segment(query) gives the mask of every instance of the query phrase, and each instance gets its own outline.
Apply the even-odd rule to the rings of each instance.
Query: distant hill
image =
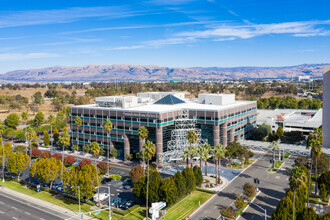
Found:
[[[321,77],[323,74],[323,64],[306,64],[294,66],[282,67],[236,67],[230,68],[214,67],[173,68],[156,66],[157,65],[141,65],[115,64],[113,65],[89,65],[74,67],[67,67],[57,66],[39,69],[21,70],[13,71],[0,75],[0,80],[5,81],[27,81],[36,82],[67,81],[112,81],[116,80],[125,81],[145,81],[168,80],[213,80],[236,79],[278,78],[291,78],[296,76],[305,75],[313,77]]]

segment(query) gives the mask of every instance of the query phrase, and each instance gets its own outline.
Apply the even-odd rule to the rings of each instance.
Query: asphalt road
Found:
[[[220,215],[219,209],[226,208],[233,205],[236,198],[235,195],[236,194],[240,195],[243,191],[242,186],[247,182],[254,183],[254,178],[259,178],[261,182],[257,186],[261,192],[257,198],[255,203],[259,204],[267,209],[268,219],[270,219],[271,214],[275,206],[276,206],[280,199],[284,197],[284,194],[288,187],[288,172],[285,171],[277,173],[271,174],[266,171],[270,165],[269,161],[271,157],[266,155],[262,157],[256,162],[252,165],[229,184],[225,189],[220,192],[208,202],[208,203],[192,216],[191,215],[190,219],[203,219],[205,220],[218,219]],[[242,215],[241,219],[258,219],[262,216],[264,217],[263,211],[258,209],[254,204],[251,207],[247,209],[246,213]]]
[[[49,209],[37,205],[13,196],[7,194],[1,193],[0,198],[0,219],[3,220],[15,220],[19,219],[28,220],[56,220],[68,218],[70,216],[67,216]]]

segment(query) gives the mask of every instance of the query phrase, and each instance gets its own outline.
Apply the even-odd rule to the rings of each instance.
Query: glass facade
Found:
[[[212,147],[213,145],[213,125],[200,124],[202,125],[200,125],[201,131],[201,135],[202,139],[207,139],[208,141],[208,145],[209,143]]]

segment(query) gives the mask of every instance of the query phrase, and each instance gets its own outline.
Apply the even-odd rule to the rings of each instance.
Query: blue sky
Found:
[[[213,66],[229,67],[236,66],[283,66],[307,63],[330,63],[330,2],[326,0],[298,0],[185,0],[146,0],[142,1],[108,0],[59,0],[55,1],[33,0],[2,1],[0,11],[0,73],[19,69],[38,68],[57,65],[64,66],[70,66],[94,64],[133,64],[156,65],[176,67]]]

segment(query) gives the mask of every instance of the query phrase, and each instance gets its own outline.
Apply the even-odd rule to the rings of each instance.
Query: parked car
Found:
[[[123,185],[124,189],[131,189],[132,188],[132,184],[127,183],[126,185],[125,183],[124,187]]]
[[[118,203],[123,199],[119,197],[116,197],[118,198],[113,199],[111,203],[109,204],[112,206],[117,206],[117,202]]]
[[[127,201],[123,199],[123,201],[122,199],[119,203],[118,201],[118,207],[120,208],[124,207],[123,206],[126,202]]]
[[[42,187],[49,187],[51,183],[51,181],[47,182],[49,183],[44,183],[43,182]]]
[[[126,210],[127,209],[135,205],[134,201],[130,200],[126,202],[122,207],[122,209]]]
[[[56,189],[62,185],[62,182],[58,182],[52,185],[52,190],[58,190]]]
[[[107,193],[100,193],[93,196],[93,201],[96,203],[98,203],[99,201],[100,198],[100,203],[101,202],[107,199],[108,197],[109,199],[109,194]]]
[[[102,184],[106,184],[110,182],[111,182],[112,178],[103,178],[101,181]]]
[[[71,165],[74,166],[78,166],[79,162],[77,161],[76,161]]]

